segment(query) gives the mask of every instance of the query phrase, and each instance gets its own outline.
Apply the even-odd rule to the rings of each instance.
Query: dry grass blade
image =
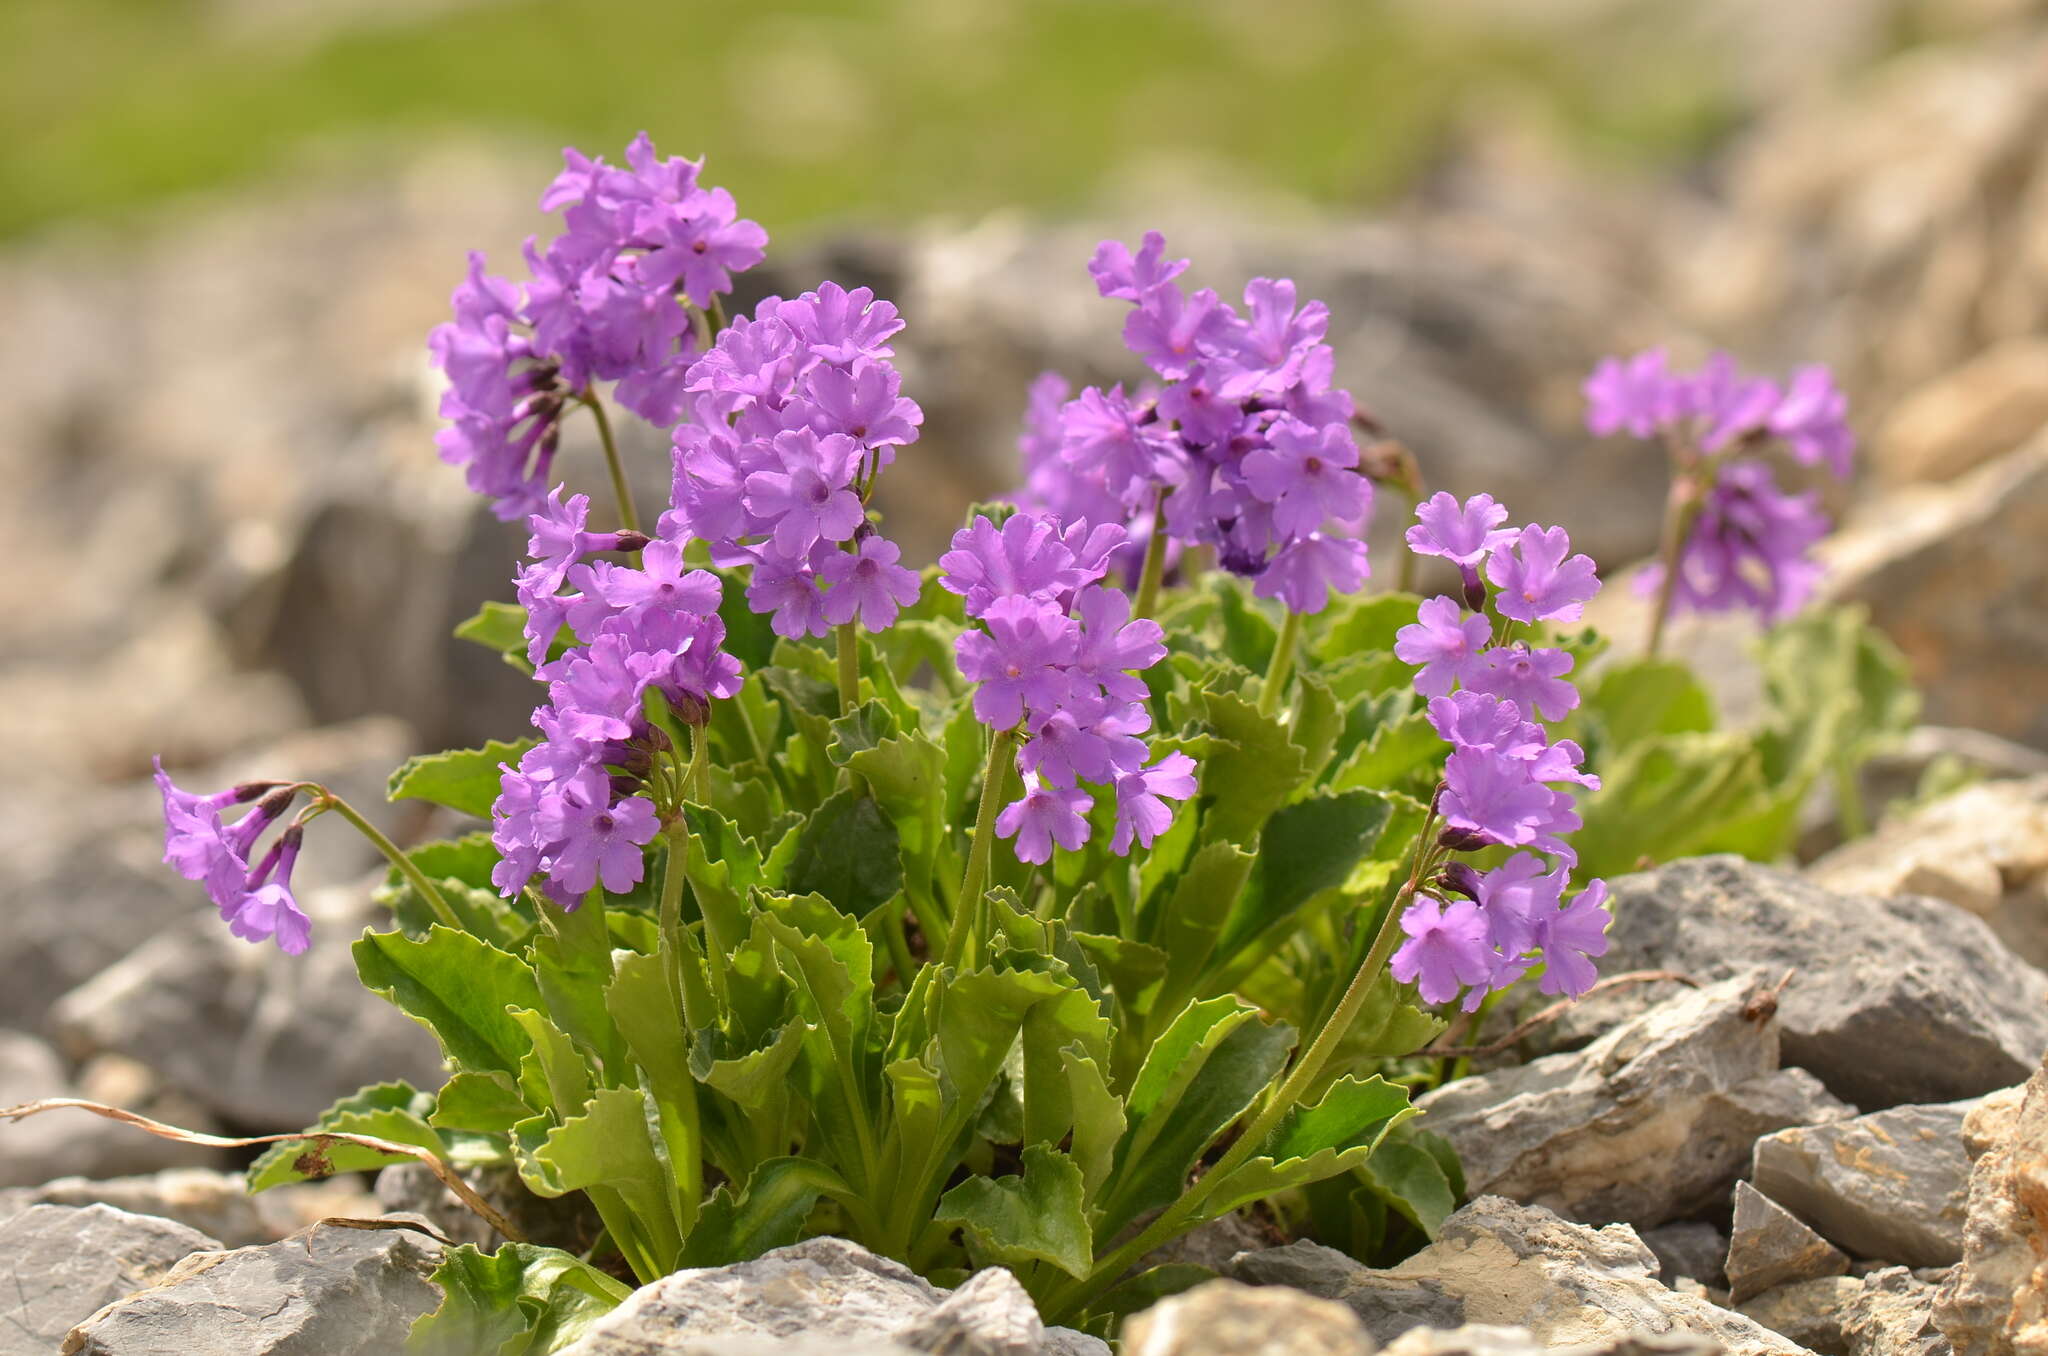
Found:
[[[345,1143],[415,1160],[422,1164],[464,1204],[506,1238],[516,1242],[526,1241],[524,1234],[468,1184],[450,1165],[425,1148],[360,1134],[328,1131],[292,1133],[250,1137],[228,1137],[197,1132],[159,1122],[126,1110],[86,1100],[70,1098],[48,1098],[0,1109],[0,1119],[12,1121],[53,1110],[75,1108],[177,1142],[217,1148],[242,1148],[303,1141],[314,1147],[308,1152],[317,1156],[321,1144]],[[320,1175],[318,1159],[306,1168],[310,1176]]]

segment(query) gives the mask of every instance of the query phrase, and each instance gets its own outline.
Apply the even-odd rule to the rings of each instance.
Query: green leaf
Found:
[[[880,701],[871,699],[830,722],[831,742],[828,747],[828,753],[834,763],[843,766],[857,752],[873,749],[884,740],[898,733],[900,727],[895,714]]]
[[[1241,696],[1229,692],[1207,691],[1197,694],[1216,737],[1197,741],[1208,746],[1196,754],[1201,761],[1202,794],[1210,801],[1203,827],[1213,836],[1247,844],[1268,815],[1286,801],[1309,775],[1304,751],[1290,739],[1284,725]]]
[[[1315,659],[1322,664],[1332,664],[1356,654],[1392,651],[1399,628],[1416,623],[1421,598],[1409,593],[1385,593],[1350,599],[1320,628],[1310,649]]]
[[[861,917],[893,899],[902,887],[903,873],[897,830],[873,797],[847,790],[836,793],[815,811],[805,825],[789,869],[786,887],[791,894],[818,894],[845,913]]]
[[[382,996],[434,1033],[449,1060],[460,1070],[504,1073],[516,1077],[531,1043],[507,1008],[542,1008],[542,999],[531,969],[518,958],[465,933],[436,925],[418,941],[396,933],[367,933],[351,947],[363,986]]]
[[[357,1134],[424,1147],[445,1158],[447,1146],[426,1119],[434,1110],[434,1096],[401,1081],[368,1086],[341,1099],[325,1110],[309,1130]],[[286,1141],[270,1146],[246,1170],[247,1190],[254,1192],[285,1184],[324,1178],[336,1173],[374,1170],[412,1159],[346,1143],[311,1144],[304,1141]]]
[[[1179,1005],[1195,992],[1198,979],[1207,970],[1219,939],[1258,858],[1231,842],[1212,842],[1197,852],[1184,873],[1175,881],[1153,931],[1158,945],[1168,958],[1157,1004],[1177,1016]]]
[[[457,1072],[445,1083],[434,1100],[434,1109],[428,1121],[435,1127],[487,1134],[504,1134],[540,1109],[527,1105],[511,1079],[503,1073]]]
[[[526,667],[525,654],[527,647],[525,632],[527,617],[525,609],[519,605],[497,601],[486,601],[476,614],[459,624],[453,631],[454,637],[475,643],[509,658],[516,656],[519,667]]]
[[[1251,888],[1233,912],[1218,944],[1219,955],[1234,960],[1241,951],[1268,952],[1294,930],[1297,911],[1322,892],[1344,886],[1357,865],[1371,856],[1393,811],[1388,798],[1372,791],[1356,790],[1316,795],[1283,807],[1266,822]]]
[[[1720,829],[1764,806],[1768,794],[1760,756],[1751,736],[1728,732],[1661,736],[1642,743],[1602,769],[1603,787],[1579,799],[1582,827],[1571,835],[1580,856],[1579,874],[1584,878],[1607,877],[1636,870],[1640,858],[1667,861],[1700,853]]]
[[[1410,1104],[1406,1089],[1375,1076],[1362,1081],[1346,1077],[1335,1082],[1316,1105],[1293,1107],[1258,1153],[1217,1184],[1203,1205],[1204,1216],[1214,1218],[1252,1201],[1342,1173],[1367,1161],[1392,1127],[1418,1113]]]
[[[568,1253],[534,1244],[506,1242],[489,1254],[467,1244],[446,1251],[430,1279],[443,1293],[441,1305],[415,1322],[406,1347],[409,1356],[543,1356],[574,1343],[594,1322],[630,1295],[630,1288]]]
[[[678,1264],[682,1268],[725,1266],[755,1258],[767,1251],[796,1242],[820,1194],[845,1190],[844,1183],[821,1164],[804,1158],[784,1157],[762,1161],[750,1174],[743,1190],[735,1197],[730,1183],[721,1185],[704,1204]]]
[[[942,1196],[933,1220],[965,1230],[977,1252],[1014,1269],[1029,1262],[1044,1261],[1077,1278],[1086,1278],[1093,1263],[1092,1239],[1083,1207],[1084,1189],[1082,1170],[1073,1159],[1041,1143],[1023,1150],[1021,1175],[996,1178],[972,1176]]]
[[[1379,726],[1365,743],[1355,749],[1331,777],[1329,784],[1335,791],[1359,788],[1378,790],[1402,788],[1426,776],[1433,779],[1444,758],[1446,746],[1429,721],[1426,712],[1416,711]]]
[[[1426,1238],[1434,1240],[1444,1220],[1457,1208],[1461,1187],[1444,1168],[1440,1154],[1456,1155],[1447,1141],[1402,1122],[1373,1151],[1366,1162],[1354,1168],[1355,1175],[1379,1198],[1418,1228]]]
[[[412,757],[391,774],[387,788],[388,800],[421,799],[488,821],[500,788],[500,763],[517,766],[521,755],[539,741],[525,738],[515,742],[490,741],[482,749],[465,749]]]
[[[1607,668],[1587,690],[1582,711],[1599,720],[1610,757],[1656,736],[1708,732],[1715,726],[1712,699],[1688,666],[1678,661],[1645,658],[1615,664]]]
[[[538,1194],[549,1197],[603,1188],[615,1193],[629,1211],[638,1236],[617,1240],[630,1258],[637,1251],[663,1275],[680,1253],[683,1227],[673,1214],[673,1172],[658,1152],[649,1126],[656,1113],[639,1088],[613,1087],[595,1092],[583,1113],[551,1126],[538,1119],[524,1123],[515,1137],[516,1159],[522,1179]],[[617,1234],[620,1221],[607,1214],[606,1223]]]

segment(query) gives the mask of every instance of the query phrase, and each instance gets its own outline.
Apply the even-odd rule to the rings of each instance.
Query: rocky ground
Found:
[[[1729,345],[1760,366],[1821,357],[1838,365],[1867,438],[1865,468],[1827,551],[1831,597],[1864,603],[1911,660],[1930,723],[1865,777],[1879,806],[1940,757],[1986,779],[1786,870],[1715,857],[1618,880],[1610,969],[1667,968],[1692,980],[1604,994],[1424,1105],[1464,1158],[1472,1199],[1420,1255],[1378,1272],[1314,1244],[1208,1240],[1221,1279],[1158,1305],[1126,1328],[1126,1352],[1680,1353],[2048,1354],[2048,408],[2048,20],[1999,4],[1992,27],[1884,64],[1838,95],[1780,99],[1695,177],[1623,190],[1593,185],[1521,144],[1483,143],[1399,209],[1370,221],[1265,223],[1208,205],[1173,233],[1207,279],[1288,272],[1331,304],[1343,378],[1420,456],[1432,484],[1499,495],[1524,516],[1563,522],[1611,568],[1640,558],[1654,535],[1663,468],[1636,446],[1580,434],[1576,383],[1599,355],[1652,342]],[[156,751],[204,785],[283,771],[330,781],[366,807],[406,753],[503,734],[524,721],[525,684],[445,633],[481,597],[505,593],[516,536],[481,513],[433,456],[422,338],[472,244],[505,257],[530,228],[533,166],[470,148],[436,152],[378,182],[302,182],[253,198],[187,204],[146,238],[58,235],[0,253],[15,323],[0,331],[0,462],[15,584],[0,599],[9,648],[0,658],[0,891],[0,1104],[78,1094],[195,1128],[252,1134],[297,1127],[365,1081],[438,1077],[430,1038],[359,989],[342,946],[288,963],[232,940],[163,868],[146,761]],[[227,1158],[65,1111],[0,1130],[0,1352],[388,1353],[435,1300],[431,1235],[320,1224],[408,1210],[453,1239],[483,1235],[410,1172],[244,1197]],[[916,494],[887,505],[911,553],[929,557],[964,502],[1003,485],[1026,382],[1050,364],[1081,380],[1120,375],[1115,326],[1080,270],[1094,239],[1150,220],[1048,225],[1019,218],[794,244],[748,285],[787,291],[827,274],[895,296],[910,319],[903,364],[927,415]],[[835,1240],[815,1240],[732,1269],[684,1273],[645,1289],[576,1351],[1084,1352],[1101,1344],[1045,1325],[1000,1270],[946,1293]],[[364,854],[340,835],[315,835],[300,875],[322,935],[339,939],[371,919]],[[1724,627],[1678,633],[1736,716],[1752,681]],[[1639,620],[1619,587],[1604,618],[1626,645]],[[438,830],[387,808],[381,822],[402,837]]]

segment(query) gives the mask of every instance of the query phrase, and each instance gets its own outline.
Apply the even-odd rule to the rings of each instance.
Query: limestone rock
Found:
[[[1612,972],[1661,967],[1709,980],[1751,967],[1774,979],[1794,973],[1777,1005],[1783,1062],[1814,1073],[1831,1092],[1864,1110],[1977,1096],[2025,1080],[2048,1047],[2048,977],[2012,955],[1981,921],[1939,900],[1836,895],[1793,874],[1728,855],[1684,860],[1610,881],[1614,918],[1602,967]],[[1585,1039],[1671,995],[1676,985],[1641,985],[1588,998],[1552,1036],[1553,1040]]]
[[[1802,1346],[1825,1356],[1846,1356],[1848,1342],[1842,1325],[1849,1310],[1862,1294],[1862,1279],[1854,1276],[1837,1276],[1787,1283],[1737,1305],[1738,1311]]]
[[[1367,1269],[1345,1254],[1307,1239],[1281,1247],[1242,1253],[1230,1261],[1230,1277],[1255,1286],[1286,1287],[1343,1303],[1356,1313],[1375,1340],[1385,1344],[1411,1328],[1453,1329],[1467,1322],[1464,1298],[1432,1277],[1409,1277],[1392,1271]]]
[[[1814,1227],[1825,1238],[1860,1257],[1920,1266],[1945,1266],[1960,1259],[1969,1170],[1960,1135],[1969,1102],[1932,1106],[1906,1106],[1827,1125],[1789,1128],[1761,1138],[1756,1144],[1751,1178],[1755,1188]]]
[[[2048,424],[2048,339],[2025,337],[2004,340],[1912,390],[1889,414],[1873,440],[1870,457],[1878,476],[1888,484],[1949,480],[2018,447]]]
[[[242,1175],[198,1168],[180,1168],[144,1175],[98,1180],[81,1177],[60,1178],[24,1192],[24,1203],[80,1206],[101,1203],[137,1214],[177,1221],[212,1237],[231,1248],[271,1243],[329,1216],[368,1217],[381,1213],[377,1202],[354,1185],[355,1177],[277,1187],[251,1196]]]
[[[1586,1048],[1454,1082],[1419,1099],[1432,1131],[1449,1139],[1459,1152],[1469,1190],[1546,1206],[1574,1219],[1649,1227],[1723,1200],[1759,1136],[1785,1126],[1839,1119],[1852,1113],[1804,1073],[1778,1070],[1779,1038],[1775,1022],[1751,1008],[1761,989],[1751,974],[1684,992],[1603,1036]]]
[[[367,1230],[322,1225],[298,1237],[259,1247],[195,1254],[184,1259],[151,1288],[109,1304],[78,1324],[64,1340],[61,1356],[279,1356],[386,1356],[402,1350],[413,1321],[439,1304],[441,1295],[426,1279],[439,1260],[439,1245],[409,1229]]]
[[[1712,1339],[1679,1333],[1625,1336],[1606,1342],[1574,1346],[1554,1346],[1540,1341],[1526,1328],[1473,1324],[1450,1330],[1414,1328],[1383,1350],[1390,1356],[1719,1356],[1723,1348]]]
[[[75,1207],[36,1204],[0,1225],[0,1331],[0,1356],[47,1356],[74,1325],[108,1303],[153,1284],[191,1253],[221,1247],[218,1241],[181,1224],[98,1205]]]
[[[1951,1349],[1948,1339],[1936,1328],[1932,1311],[1937,1289],[1926,1278],[1901,1266],[1877,1271],[1863,1277],[1860,1291],[1844,1310],[1842,1323],[1848,1356],[1949,1356]]]
[[[1846,893],[1887,895],[1914,894],[1943,899],[1982,918],[2013,951],[2038,967],[2048,967],[2048,774],[2029,779],[1983,782],[1924,806],[1899,820],[1886,819],[1873,834],[1837,849],[1807,866],[1807,875],[1821,885]]]
[[[0,1122],[0,1187],[33,1186],[53,1178],[75,1175],[112,1175],[145,1172],[170,1165],[211,1163],[219,1159],[218,1151],[161,1139],[78,1110],[55,1110],[13,1122]],[[21,1032],[0,1030],[0,1107],[46,1098],[81,1096],[58,1054],[39,1039]]]
[[[1936,1299],[1935,1320],[1959,1356],[2037,1356],[2048,1349],[2048,1060],[2027,1082],[2017,1114],[2010,1110],[2010,1098],[1988,1098],[1966,1122],[1965,1140],[1976,1156],[1970,1170],[1961,1262]]]
[[[1660,1261],[1660,1276],[1667,1285],[1675,1285],[1682,1278],[1688,1278],[1713,1287],[1727,1289],[1725,1266],[1729,1245],[1728,1236],[1713,1224],[1689,1219],[1639,1231],[1640,1236]]]
[[[700,1343],[741,1339],[763,1342],[887,1343],[966,1356],[1108,1355],[1106,1344],[1067,1329],[1044,1329],[1013,1278],[992,1268],[952,1293],[936,1288],[901,1265],[840,1238],[810,1239],[731,1266],[680,1271],[646,1286],[590,1328],[563,1356],[659,1356],[698,1349]]]
[[[1799,1356],[1800,1348],[1751,1319],[1722,1308],[1701,1297],[1667,1289],[1657,1278],[1657,1259],[1628,1226],[1615,1224],[1597,1230],[1568,1222],[1542,1207],[1520,1205],[1497,1196],[1482,1196],[1449,1217],[1433,1243],[1395,1268],[1377,1272],[1354,1263],[1347,1271],[1336,1264],[1335,1255],[1297,1254],[1288,1265],[1260,1268],[1249,1254],[1232,1267],[1241,1279],[1271,1275],[1349,1306],[1382,1341],[1419,1325],[1416,1313],[1424,1296],[1437,1298],[1441,1313],[1456,1305],[1456,1319],[1429,1317],[1426,1325],[1499,1324],[1526,1326],[1547,1348],[1686,1335],[1718,1343],[1730,1356]]]
[[[1782,1207],[1746,1182],[1738,1182],[1735,1187],[1733,1221],[1726,1268],[1731,1301],[1737,1304],[1780,1285],[1844,1274],[1849,1270],[1849,1258]]]
[[[1252,1287],[1221,1278],[1170,1298],[1128,1320],[1120,1347],[1125,1356],[1204,1356],[1227,1351],[1238,1356],[1371,1356],[1377,1347],[1357,1317],[1346,1306],[1283,1287]]]
[[[517,1227],[527,1240],[581,1254],[597,1241],[603,1223],[585,1194],[577,1192],[554,1198],[540,1197],[529,1189],[514,1167],[503,1165],[463,1170],[464,1181]],[[496,1230],[450,1191],[423,1163],[398,1163],[380,1170],[375,1180],[375,1198],[386,1213],[416,1213],[429,1220],[444,1237],[457,1244],[471,1243],[487,1251],[494,1249],[500,1238]]]

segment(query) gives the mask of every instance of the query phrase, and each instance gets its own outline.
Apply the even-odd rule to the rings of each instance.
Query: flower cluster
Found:
[[[689,370],[685,383],[693,419],[675,431],[672,508],[663,520],[666,530],[702,537],[719,567],[752,566],[747,602],[754,611],[773,614],[773,630],[786,637],[821,636],[856,619],[869,630],[884,630],[919,594],[917,573],[901,565],[898,546],[874,532],[865,508],[879,471],[893,461],[897,448],[915,441],[923,412],[903,394],[889,339],[903,327],[894,306],[863,287],[849,291],[829,282],[793,300],[768,298],[751,318],[739,317]]]
[[[641,850],[676,807],[656,766],[678,767],[688,754],[676,744],[676,723],[702,725],[712,699],[732,696],[740,687],[740,663],[722,649],[726,628],[717,614],[722,586],[710,572],[685,568],[683,546],[675,540],[586,531],[588,499],[580,494],[563,501],[559,487],[531,520],[530,565],[518,576],[519,596],[527,609],[528,654],[549,697],[532,717],[544,740],[523,754],[517,768],[501,767],[500,795],[493,808],[493,842],[501,856],[492,880],[509,897],[544,872],[546,894],[567,910],[600,882],[610,892],[626,892],[643,877]],[[583,559],[596,552],[638,549],[639,567]],[[565,627],[575,642],[550,660]],[[655,701],[674,720],[650,718],[647,707]]]
[[[247,783],[210,796],[197,796],[175,786],[157,758],[154,768],[166,825],[164,861],[187,879],[202,883],[234,935],[252,943],[272,939],[287,954],[301,954],[309,946],[311,925],[291,891],[291,876],[302,843],[303,817],[289,824],[260,859],[251,862],[258,840],[292,805],[300,787],[274,782]],[[253,803],[253,808],[233,823],[223,822],[222,811]]]
[[[1729,354],[1715,353],[1697,373],[1673,373],[1661,348],[1627,358],[1605,358],[1584,384],[1589,431],[1602,436],[1619,432],[1666,440],[1680,466],[1678,493],[1692,497],[1688,531],[1679,550],[1671,594],[1673,607],[1703,612],[1748,608],[1775,622],[1795,612],[1810,596],[1820,572],[1808,552],[1829,526],[1813,494],[1787,494],[1777,484],[1768,463],[1743,456],[1775,440],[1801,465],[1824,465],[1838,478],[1848,477],[1856,439],[1846,423],[1847,402],[1824,366],[1803,366],[1784,384],[1742,374]],[[1643,593],[1656,593],[1664,587],[1662,564],[1637,580]]]
[[[1130,598],[1101,582],[1113,553],[1126,543],[1125,530],[1113,524],[1067,527],[1049,516],[1018,513],[998,528],[984,515],[954,536],[951,550],[941,557],[940,586],[963,597],[966,614],[983,625],[959,636],[955,650],[961,674],[977,684],[972,707],[977,720],[998,731],[1022,733],[1015,761],[1025,794],[1002,810],[995,824],[999,837],[1015,839],[1018,859],[1034,864],[1048,861],[1053,843],[1074,851],[1088,841],[1093,798],[1080,787],[1084,782],[1113,790],[1117,813],[1111,850],[1125,855],[1134,840],[1148,848],[1172,820],[1166,800],[1184,800],[1195,792],[1194,761],[1175,752],[1148,766],[1146,684],[1137,674],[1165,656],[1162,629],[1150,619],[1132,620]]]
[[[497,514],[508,522],[538,509],[558,442],[560,418],[569,401],[588,398],[593,380],[614,381],[618,403],[656,424],[671,425],[683,410],[686,373],[701,341],[695,320],[680,298],[703,314],[732,286],[731,276],[760,262],[767,236],[758,224],[738,217],[729,192],[699,185],[700,162],[659,158],[644,133],[627,149],[628,169],[567,149],[565,169],[541,198],[542,211],[562,210],[565,230],[542,251],[530,237],[524,251],[531,277],[523,286],[486,273],[482,254],[471,253],[467,280],[453,294],[454,319],[433,331],[429,350],[448,381],[440,412],[453,422],[437,438],[443,460],[465,467],[471,488],[492,498]]]
[[[1355,405],[1347,392],[1333,387],[1334,353],[1324,341],[1329,311],[1320,301],[1298,305],[1293,281],[1255,278],[1245,287],[1243,315],[1208,288],[1186,293],[1175,281],[1189,261],[1164,259],[1164,238],[1153,231],[1134,256],[1121,242],[1103,241],[1088,267],[1102,295],[1131,303],[1123,338],[1163,383],[1135,390],[1088,388],[1069,401],[1062,380],[1048,373],[1033,388],[1025,438],[1026,501],[1071,521],[1119,522],[1146,536],[1163,529],[1177,544],[1212,546],[1220,567],[1255,580],[1254,591],[1299,612],[1319,612],[1335,592],[1356,591],[1367,577],[1366,547],[1357,534],[1372,508],[1371,482],[1357,470],[1360,454],[1350,428]]]
[[[1400,920],[1406,939],[1392,957],[1391,972],[1433,1004],[1449,1001],[1464,987],[1469,1011],[1490,991],[1505,987],[1542,960],[1542,992],[1581,996],[1595,980],[1592,958],[1606,951],[1605,885],[1596,879],[1567,906],[1564,897],[1577,857],[1564,836],[1579,826],[1574,788],[1598,789],[1599,779],[1581,771],[1583,752],[1572,740],[1553,741],[1539,720],[1558,721],[1578,705],[1578,692],[1565,677],[1575,661],[1564,649],[1495,640],[1488,603],[1508,634],[1516,624],[1577,621],[1600,585],[1589,557],[1572,554],[1563,528],[1503,528],[1508,511],[1484,494],[1461,503],[1441,492],[1417,508],[1418,524],[1406,533],[1410,550],[1449,559],[1465,577],[1465,601],[1442,595],[1421,603],[1417,622],[1397,632],[1396,657],[1421,667],[1415,680],[1433,726],[1451,747],[1433,809],[1445,824],[1435,851],[1447,855],[1504,846],[1512,855],[1484,873],[1456,860],[1431,874]]]

